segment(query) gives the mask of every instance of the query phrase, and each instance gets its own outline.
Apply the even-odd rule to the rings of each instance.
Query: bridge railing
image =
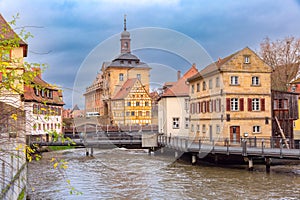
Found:
[[[192,138],[176,136],[171,137],[164,135],[159,135],[158,138],[158,143],[162,145],[167,146],[177,147],[181,149],[186,149],[193,144],[198,144],[199,146],[204,144],[214,146],[229,146],[234,147],[234,146],[238,147],[257,148],[267,148],[271,149],[276,148],[290,148],[290,149],[294,148],[294,141],[293,141],[288,138],[287,137],[285,142],[282,138],[274,137],[267,138],[249,137],[242,137],[235,140],[220,137],[216,138],[200,137]],[[296,145],[300,145],[300,143]]]

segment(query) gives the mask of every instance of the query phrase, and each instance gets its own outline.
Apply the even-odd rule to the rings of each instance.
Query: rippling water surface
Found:
[[[111,149],[112,150],[96,150],[94,153],[94,158],[86,157],[84,148],[57,152],[45,153],[41,161],[30,163],[28,167],[29,177],[29,183],[28,187],[30,199],[82,199],[86,200],[105,199],[300,199],[300,166],[294,166],[289,169],[292,173],[273,173],[267,174],[262,171],[249,172],[243,169],[235,169],[223,168],[212,166],[193,166],[183,163],[173,162],[168,158],[163,157],[149,156],[146,152],[139,150]],[[50,161],[52,157],[63,159],[68,162],[68,169],[61,173],[51,165]],[[70,194],[70,189],[67,183],[68,178],[73,187],[83,193],[80,195]]]

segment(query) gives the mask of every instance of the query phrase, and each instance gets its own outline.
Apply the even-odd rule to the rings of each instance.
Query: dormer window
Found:
[[[53,96],[53,91],[49,90],[49,98],[51,98],[52,100]]]
[[[249,64],[250,62],[250,55],[244,55],[244,62],[245,64]]]
[[[39,96],[39,89],[35,87],[34,88],[34,92],[36,96]]]

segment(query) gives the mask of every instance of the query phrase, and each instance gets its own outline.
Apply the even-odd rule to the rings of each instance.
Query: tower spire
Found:
[[[124,30],[125,32],[127,28],[126,27],[126,14],[124,14]]]

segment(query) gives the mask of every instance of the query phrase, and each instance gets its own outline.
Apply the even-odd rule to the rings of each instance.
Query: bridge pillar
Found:
[[[266,159],[265,157],[266,167],[266,172],[269,173],[270,173],[270,172],[271,158],[267,157]]]
[[[86,149],[86,156],[89,156],[89,153],[88,148],[84,148]]]
[[[248,162],[248,169],[249,171],[253,171],[254,167],[253,166],[253,161],[251,157]]]
[[[93,147],[91,147],[91,151],[90,156],[93,157]]]
[[[195,165],[197,160],[196,155],[192,155],[192,165]]]

